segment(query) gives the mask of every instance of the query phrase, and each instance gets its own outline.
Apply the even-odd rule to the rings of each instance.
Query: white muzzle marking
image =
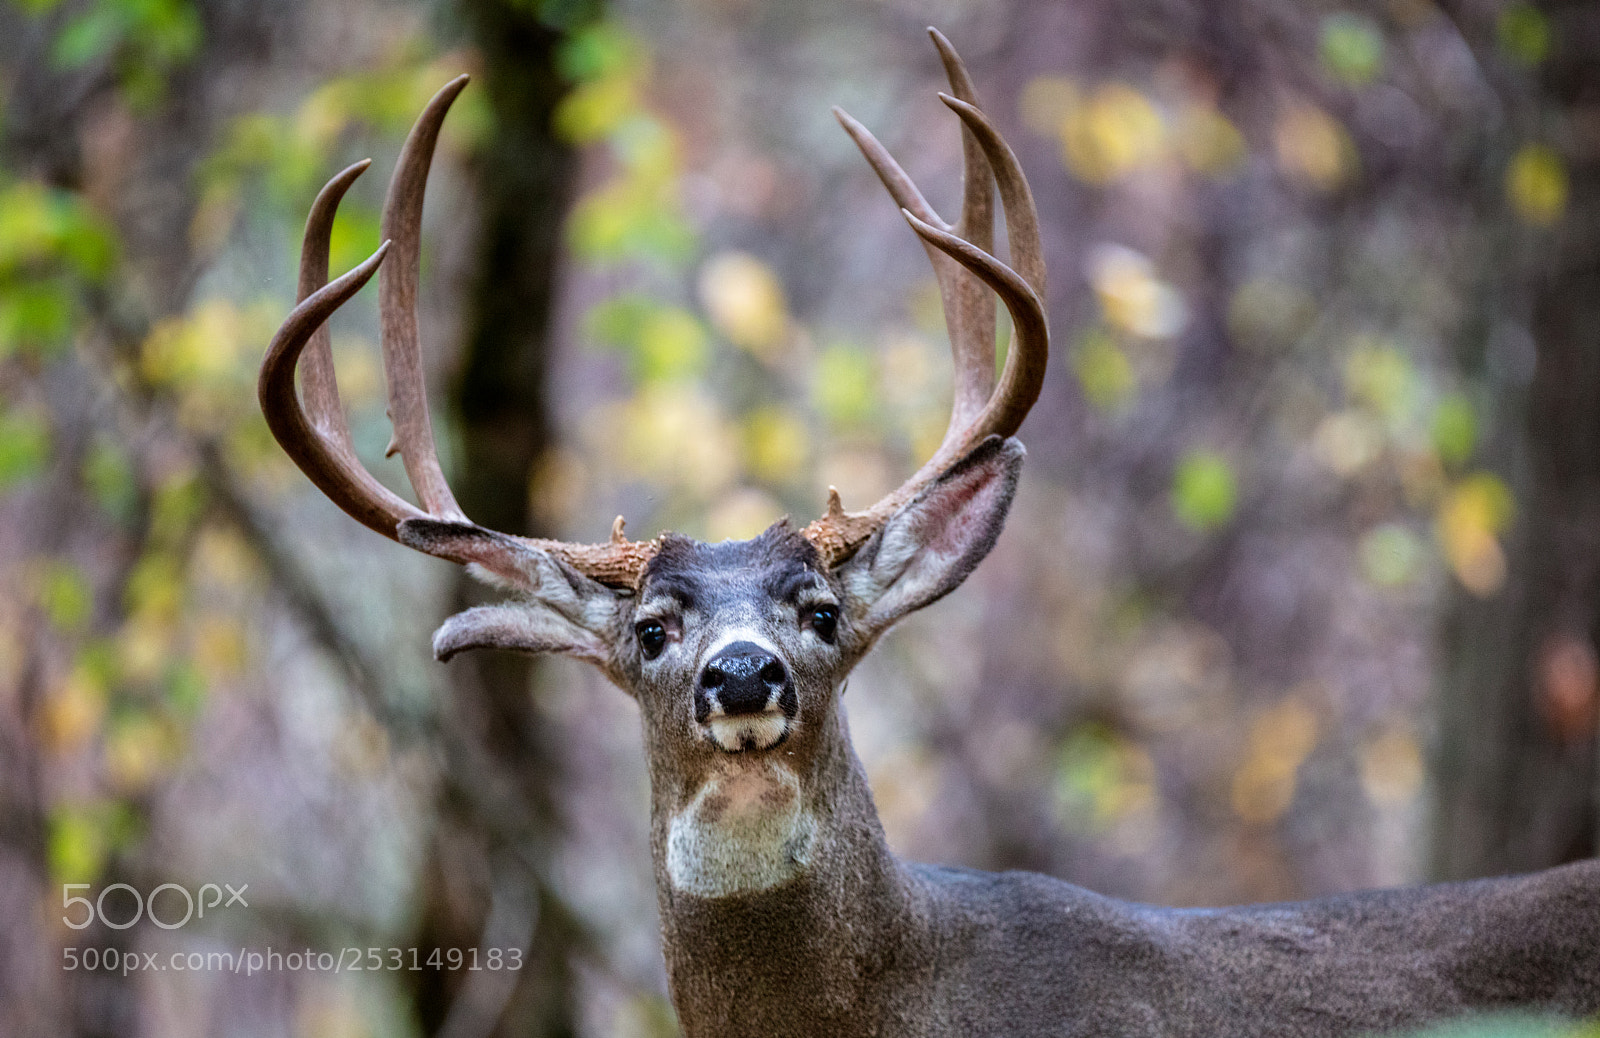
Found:
[[[716,707],[703,727],[713,742],[727,752],[769,749],[779,744],[788,734],[790,722],[780,710],[771,708],[759,714],[728,716],[720,713],[720,707]]]

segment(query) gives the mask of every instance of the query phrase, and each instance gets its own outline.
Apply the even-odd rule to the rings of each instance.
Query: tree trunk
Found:
[[[556,70],[555,55],[565,33],[536,18],[533,7],[494,0],[468,0],[463,6],[470,36],[484,57],[483,81],[495,128],[476,165],[481,224],[476,276],[469,292],[465,353],[454,402],[460,437],[454,487],[466,514],[492,529],[539,534],[529,506],[529,482],[550,441],[546,386],[553,301],[563,218],[573,187],[577,156],[553,134],[553,112],[568,88]],[[472,653],[451,663],[453,705],[514,803],[509,831],[485,836],[463,797],[446,794],[427,873],[429,888],[420,946],[492,945],[494,914],[505,896],[517,901],[523,940],[532,939],[512,989],[473,995],[474,975],[457,971],[418,973],[417,1012],[427,1033],[463,1034],[462,1024],[475,1017],[494,1034],[564,1036],[577,1031],[570,960],[579,931],[543,878],[560,827],[552,801],[560,767],[531,693],[532,660],[507,653]],[[452,607],[465,608],[483,599],[481,587],[462,574]],[[580,4],[586,21],[598,5]],[[463,888],[462,875],[479,877]]]
[[[1597,767],[1597,706],[1600,696],[1600,464],[1600,151],[1582,129],[1600,102],[1600,4],[1542,4],[1551,26],[1552,51],[1533,88],[1534,139],[1550,139],[1563,157],[1570,191],[1564,214],[1552,229],[1532,232],[1523,292],[1537,363],[1526,391],[1503,398],[1520,405],[1505,421],[1508,431],[1499,452],[1517,495],[1517,526],[1507,547],[1508,579],[1497,595],[1479,600],[1460,590],[1446,614],[1440,696],[1441,724],[1433,871],[1444,879],[1529,870],[1595,855],[1600,849],[1600,771]],[[1489,327],[1486,339],[1505,332]]]

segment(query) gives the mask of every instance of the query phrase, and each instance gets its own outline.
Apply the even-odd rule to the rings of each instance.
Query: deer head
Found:
[[[940,219],[888,153],[858,122],[835,110],[929,251],[942,296],[956,366],[953,412],[941,447],[905,484],[863,512],[846,512],[831,487],[826,513],[800,530],[780,520],[754,540],[708,544],[668,533],[647,542],[627,541],[618,516],[609,543],[586,545],[528,538],[482,528],[464,517],[441,473],[429,422],[415,312],[422,199],[431,155],[444,114],[467,82],[465,75],[444,87],[424,110],[403,148],[382,215],[384,243],[366,262],[326,286],[329,231],[339,199],[368,163],[354,164],[327,183],[312,207],[304,238],[298,304],[271,342],[261,373],[259,395],[269,426],[287,453],[332,501],[365,525],[422,552],[462,564],[511,594],[507,601],[454,615],[436,633],[433,650],[442,661],[473,647],[563,653],[596,665],[641,705],[658,817],[714,815],[728,775],[741,770],[761,774],[760,795],[793,808],[751,814],[753,830],[732,845],[706,836],[715,819],[661,835],[661,853],[685,888],[705,893],[767,885],[806,863],[808,817],[828,809],[816,770],[849,746],[837,705],[847,674],[889,625],[956,588],[986,555],[1001,532],[1024,452],[1013,436],[1040,391],[1049,340],[1042,305],[1043,265],[1033,200],[1013,154],[977,106],[967,72],[944,36],[929,30],[945,64],[954,96],[940,95],[963,124],[965,183],[961,218],[954,226]],[[421,506],[413,506],[378,483],[356,460],[335,385],[326,319],[374,275],[379,272],[382,343],[394,440]],[[991,290],[1010,312],[1015,337],[997,382],[994,372],[995,308]],[[1013,267],[991,256],[995,182],[1007,224]],[[303,356],[304,399],[295,390],[295,371]]]

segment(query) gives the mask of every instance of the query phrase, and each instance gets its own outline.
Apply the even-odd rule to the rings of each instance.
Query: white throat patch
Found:
[[[667,872],[673,887],[691,895],[714,898],[769,889],[797,876],[809,863],[816,826],[814,817],[803,807],[798,779],[790,770],[773,760],[758,762],[740,761],[709,780],[670,824],[667,851]]]

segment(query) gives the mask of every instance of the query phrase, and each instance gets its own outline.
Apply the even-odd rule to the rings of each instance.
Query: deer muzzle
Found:
[[[793,679],[784,663],[771,651],[751,641],[736,641],[719,650],[704,666],[697,681],[694,700],[696,721],[706,729],[709,738],[727,752],[770,749],[786,739],[798,705]]]

